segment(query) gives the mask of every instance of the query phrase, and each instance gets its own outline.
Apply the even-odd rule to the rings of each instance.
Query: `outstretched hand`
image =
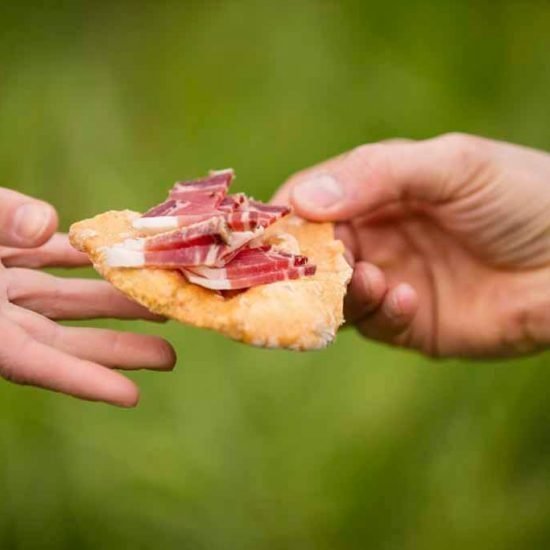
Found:
[[[89,264],[88,257],[70,247],[66,235],[55,233],[58,215],[50,205],[7,189],[0,188],[0,376],[20,384],[27,384],[57,391],[88,400],[102,401],[121,406],[134,406],[139,398],[139,391],[133,382],[111,368],[171,370],[175,362],[175,355],[171,346],[161,338],[109,330],[61,326],[54,321],[110,317],[124,319],[139,319],[160,320],[144,308],[128,300],[107,282],[94,280],[58,278],[35,269],[43,267],[75,267]]]
[[[290,203],[299,215],[315,221],[335,221],[355,267],[346,302],[346,318],[367,337],[441,356],[506,356],[543,349],[550,344],[550,155],[523,147],[460,134],[450,134],[424,141],[395,140],[363,146],[292,177],[277,193],[273,202]]]

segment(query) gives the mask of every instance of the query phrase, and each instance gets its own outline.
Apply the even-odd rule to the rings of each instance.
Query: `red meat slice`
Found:
[[[223,216],[218,215],[207,219],[198,223],[182,227],[174,231],[167,232],[152,236],[145,239],[144,246],[144,250],[164,250],[183,247],[192,244],[196,244],[197,239],[208,237],[217,237],[217,242],[228,242],[229,238],[228,227],[226,222]]]
[[[248,204],[249,200],[244,193],[235,193],[237,194],[228,195],[223,199],[218,208],[225,212],[230,212],[236,210],[240,208],[246,208]]]
[[[274,251],[268,246],[264,246],[253,248],[246,248],[241,250],[233,257],[231,261],[221,268],[211,268],[203,266],[198,266],[191,269],[194,273],[210,279],[220,279],[225,278],[232,279],[241,278],[247,275],[256,275],[256,274],[282,270],[307,264],[307,258],[304,256],[281,253]]]
[[[217,207],[222,203],[233,178],[234,174],[232,170],[225,170],[216,172],[205,178],[176,183],[171,190],[167,200],[146,212],[143,217],[186,215],[205,214],[205,213],[214,214]],[[197,220],[192,218],[192,222]]]
[[[148,217],[167,216],[171,215],[175,210],[177,206],[177,201],[172,199],[168,199],[162,203],[158,204],[147,211],[142,217]]]
[[[287,207],[270,205],[248,198],[244,193],[226,194],[235,175],[231,169],[211,173],[205,178],[176,183],[166,201],[154,207],[133,222],[134,228],[150,236],[145,238],[129,240],[106,250],[107,262],[111,267],[157,267],[171,269],[180,269],[191,282],[214,290],[231,291],[314,274],[317,267],[309,264],[305,256],[289,254],[275,250],[268,246],[256,246],[258,236],[270,225],[291,211]]]
[[[145,251],[144,256],[145,265],[148,267],[157,267],[175,269],[185,266],[216,266],[224,263],[225,258],[230,257],[234,252],[227,244],[214,242],[204,243],[199,242],[192,245],[176,249]]]
[[[229,169],[211,173],[208,177],[199,179],[177,182],[170,192],[170,198],[180,200],[186,200],[195,201],[195,197],[200,198],[209,196],[219,198],[218,205],[223,200],[234,177],[234,171]]]
[[[247,275],[238,278],[228,279],[230,278],[212,279],[206,278],[196,274],[189,269],[183,268],[181,270],[190,282],[212,290],[218,290],[222,291],[243,289],[261,285],[313,275],[316,270],[316,266],[312,265],[301,266]]]

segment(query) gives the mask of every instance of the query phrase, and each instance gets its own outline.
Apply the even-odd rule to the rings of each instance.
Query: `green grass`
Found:
[[[550,376],[548,356],[501,362],[433,362],[412,354],[366,342],[348,330],[326,351],[309,354],[256,350],[229,341],[216,334],[174,324],[163,326],[108,321],[96,324],[163,335],[175,344],[180,358],[173,374],[135,374],[143,390],[139,409],[124,411],[0,383],[0,549],[48,548],[329,549],[530,549],[550,546],[550,409],[547,398]],[[420,138],[458,129],[550,149],[550,7],[543,1],[460,2],[408,1],[389,3],[313,0],[269,2],[4,2],[0,7],[0,183],[49,200],[58,207],[63,225],[112,207],[141,209],[161,199],[173,180],[232,165],[238,172],[237,186],[265,200],[290,173],[361,143],[394,136]]]

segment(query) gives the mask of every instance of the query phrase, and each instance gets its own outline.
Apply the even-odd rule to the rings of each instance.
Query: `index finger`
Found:
[[[0,259],[6,267],[24,267],[31,268],[54,267],[78,267],[85,266],[90,264],[88,257],[83,253],[76,250],[70,245],[66,234],[56,233],[50,240],[40,247],[34,248],[22,248],[0,247]]]

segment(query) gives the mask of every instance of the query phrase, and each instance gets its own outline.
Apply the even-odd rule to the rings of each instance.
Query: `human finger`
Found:
[[[34,339],[18,326],[4,319],[0,323],[0,331],[10,345],[0,347],[0,375],[6,379],[22,385],[30,385],[59,392],[79,398],[92,401],[100,401],[123,407],[134,407],[139,399],[139,390],[134,383],[118,373],[93,362],[80,359],[48,346]]]
[[[13,306],[9,311],[9,317],[34,338],[42,343],[84,360],[92,361],[108,367],[133,370],[137,369],[170,370],[174,367],[176,358],[174,350],[169,343],[158,337],[104,329],[62,326],[32,312]]]
[[[417,312],[419,303],[418,296],[414,288],[405,283],[401,283],[389,290],[385,296],[380,306],[371,314],[366,316],[357,322],[357,326],[361,333],[369,338],[390,343],[396,343],[395,339],[404,334],[411,326]]]
[[[0,188],[0,245],[15,247],[34,247],[39,246],[48,240],[54,232],[58,222],[57,214],[54,208],[47,203],[27,196],[9,189]]]
[[[293,183],[289,191],[290,203],[299,215],[317,221],[344,221],[359,215],[365,215],[387,205],[403,202],[425,202],[431,204],[440,204],[467,194],[477,183],[476,178],[471,176],[479,173],[486,157],[484,151],[488,142],[481,138],[453,134],[419,142],[406,142],[369,144],[355,149],[332,165],[309,173]]]
[[[291,188],[299,182],[309,179],[316,174],[331,169],[339,164],[346,157],[352,153],[352,151],[348,151],[337,156],[331,158],[318,164],[300,171],[292,175],[274,194],[270,202],[275,204],[288,205],[290,202]],[[390,138],[376,142],[379,144],[406,144],[413,143],[414,140],[406,138]]]
[[[355,267],[344,302],[344,310],[346,322],[352,324],[378,308],[383,300],[387,290],[387,284],[386,279],[382,271],[374,265],[366,262],[358,262]]]
[[[165,321],[163,317],[154,314],[139,304],[128,299],[120,292],[106,282],[89,279],[59,278],[39,271],[17,268],[10,268],[4,273],[8,283],[7,288],[8,299],[14,304],[41,314],[51,319],[62,320],[70,320],[104,318],[131,319],[142,319],[160,322]]]
[[[292,175],[284,184],[280,186],[271,199],[270,202],[274,204],[287,205],[290,203],[291,190],[296,183],[310,178],[314,174],[324,170],[328,170],[335,166],[349,153],[347,152],[334,157],[333,157],[318,164],[300,171]]]
[[[31,268],[54,267],[77,267],[89,265],[90,261],[85,254],[74,249],[70,244],[66,234],[56,233],[46,243],[39,247],[35,248],[0,247],[0,259],[5,266],[10,267],[24,267]]]
[[[360,251],[359,246],[355,232],[349,224],[339,223],[334,226],[334,238],[341,241],[344,245],[345,249],[344,255],[350,266],[354,267],[355,263]]]
[[[389,138],[378,141],[375,143],[382,144],[408,144],[413,143],[417,140],[415,140],[408,138],[402,138],[396,137],[398,138]]]

